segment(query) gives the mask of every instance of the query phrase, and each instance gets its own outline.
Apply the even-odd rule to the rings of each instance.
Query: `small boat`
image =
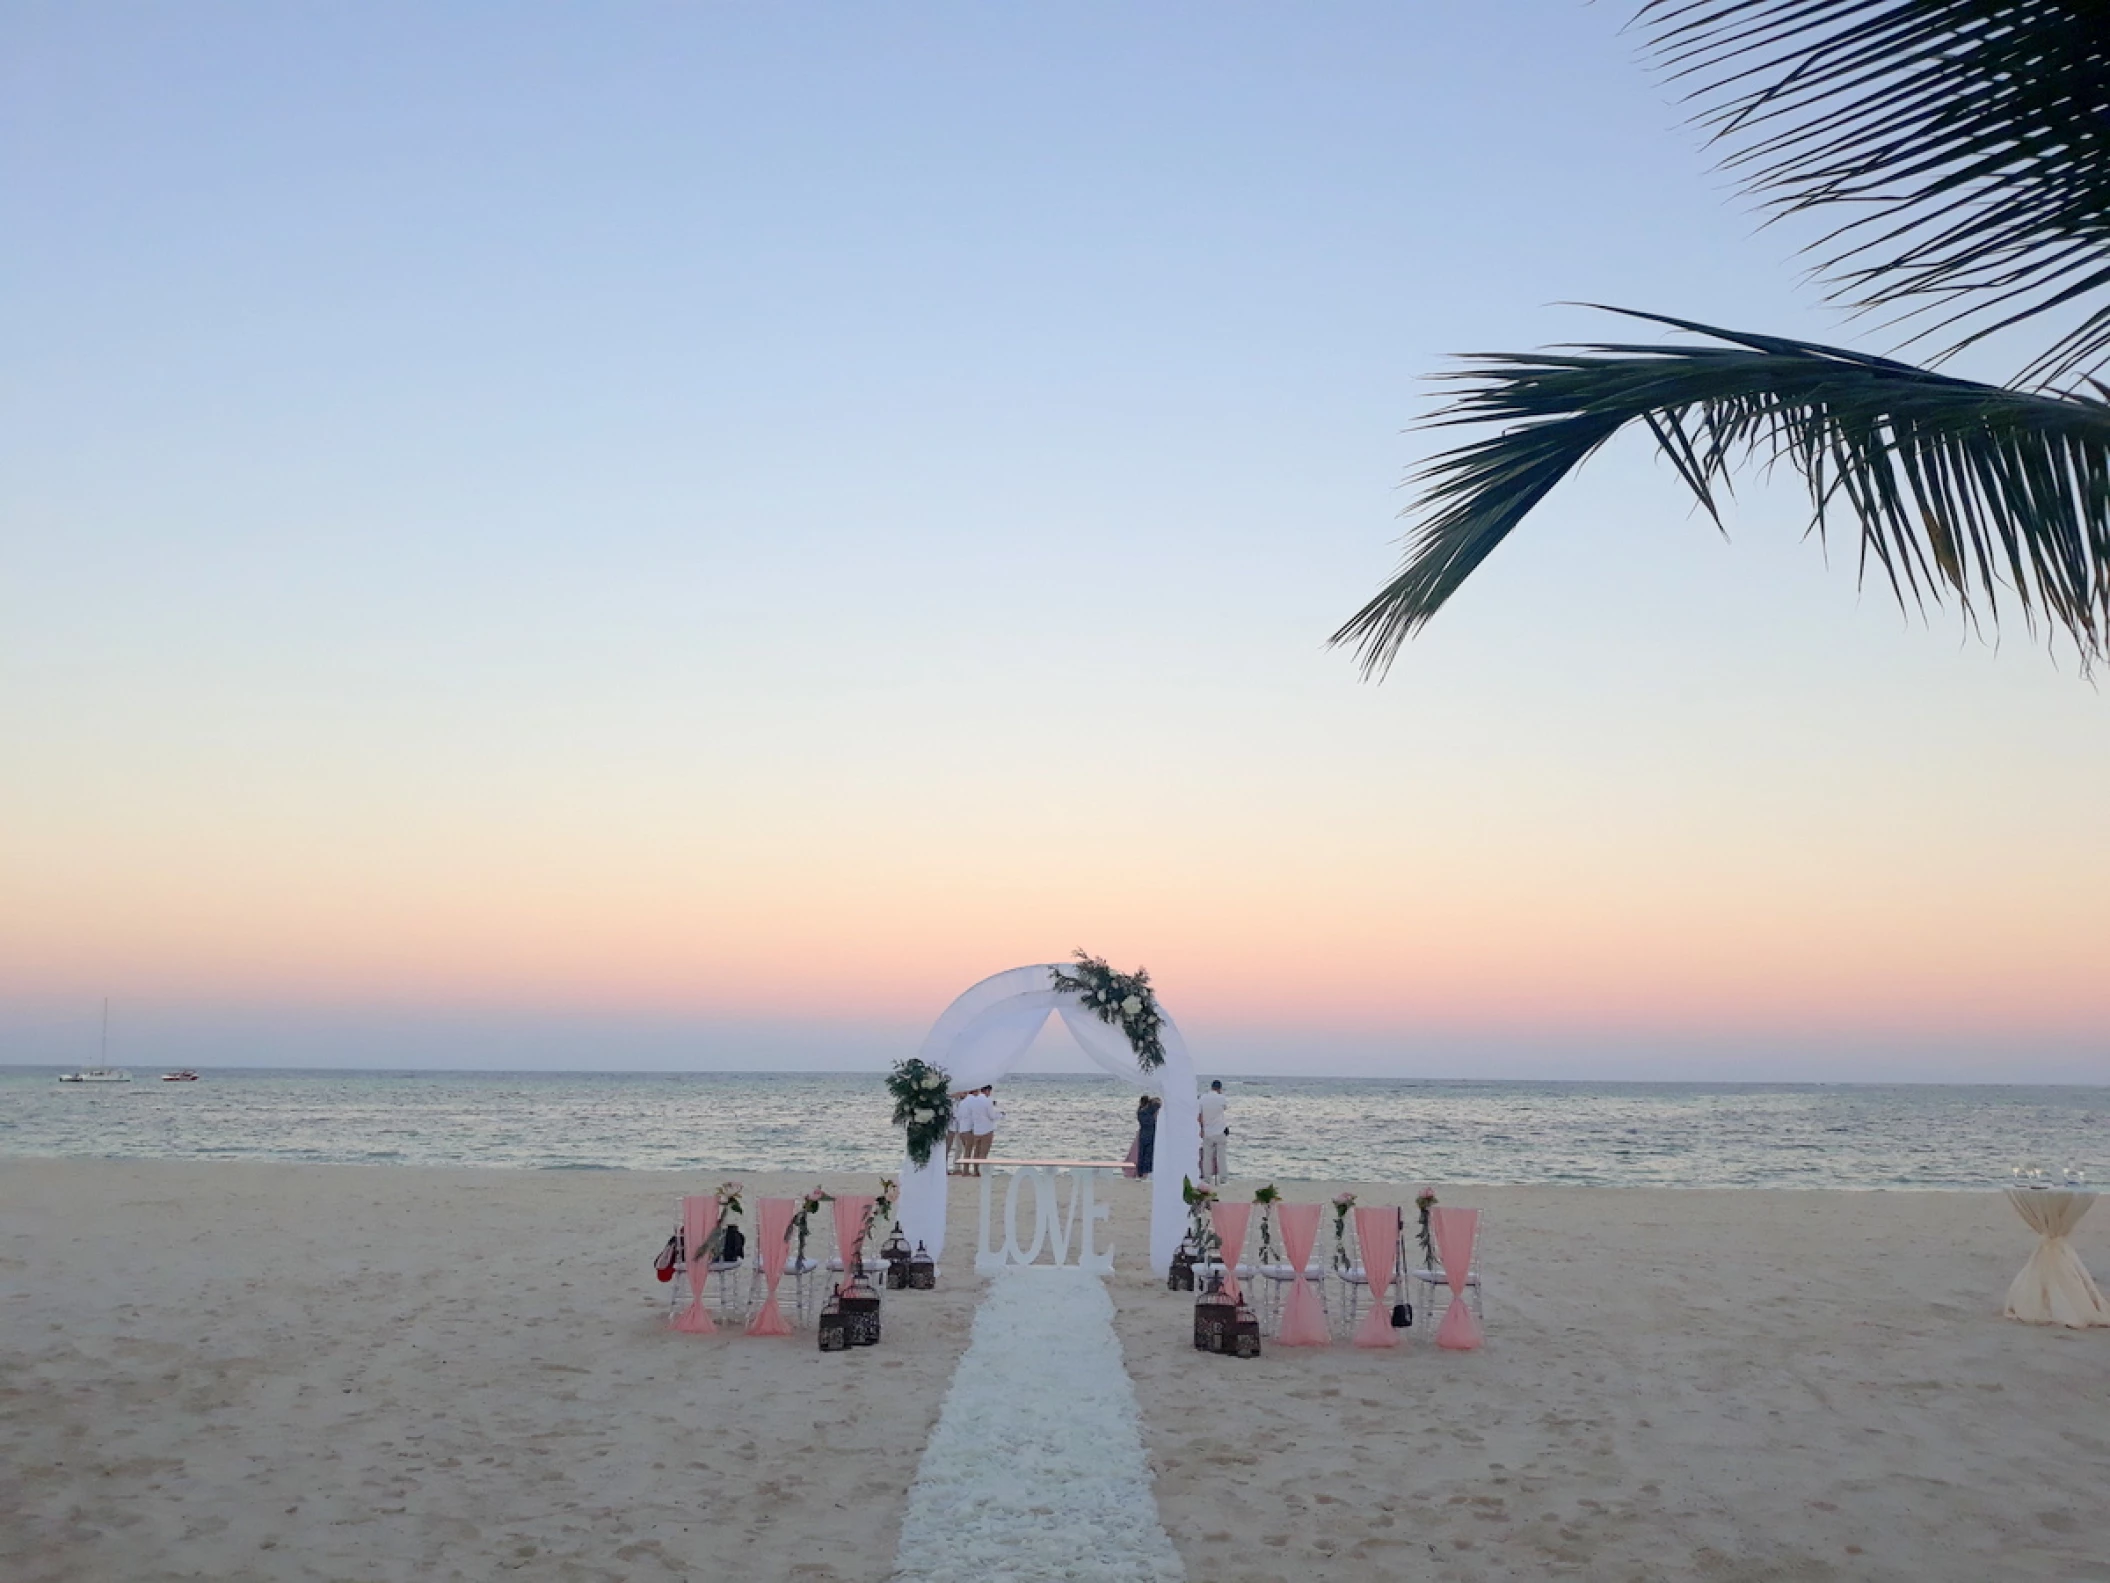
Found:
[[[184,1069],[176,1072],[164,1073],[160,1079],[164,1082],[194,1082],[199,1080],[199,1075],[195,1070]]]
[[[129,1070],[109,1068],[107,1064],[109,1009],[107,998],[103,1003],[101,1063],[94,1067],[60,1075],[58,1080],[62,1083],[129,1083],[132,1079]]]

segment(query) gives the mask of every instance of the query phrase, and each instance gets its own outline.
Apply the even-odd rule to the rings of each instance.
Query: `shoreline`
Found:
[[[438,1174],[457,1172],[472,1176],[513,1173],[528,1177],[622,1175],[644,1178],[709,1177],[714,1181],[730,1173],[744,1178],[865,1179],[901,1175],[902,1161],[881,1170],[857,1170],[828,1165],[768,1170],[745,1166],[671,1165],[608,1165],[592,1163],[442,1162],[403,1160],[297,1160],[264,1156],[237,1158],[144,1154],[34,1153],[0,1150],[0,1162],[89,1164],[396,1171]],[[1646,1193],[1736,1196],[1775,1193],[1786,1195],[1976,1194],[2001,1192],[2011,1183],[1990,1177],[1981,1186],[1895,1184],[1755,1185],[1571,1182],[1558,1181],[1502,1182],[1445,1177],[1390,1179],[1377,1184],[1409,1195],[1424,1185],[1448,1185],[1477,1192]],[[1350,1176],[1234,1176],[1228,1180],[1235,1194],[1262,1186],[1327,1188],[1337,1191],[1356,1180]]]

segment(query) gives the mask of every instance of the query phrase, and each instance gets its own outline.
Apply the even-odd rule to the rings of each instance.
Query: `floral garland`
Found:
[[[1190,1215],[1189,1240],[1199,1260],[1209,1262],[1221,1246],[1221,1240],[1215,1231],[1209,1209],[1219,1199],[1216,1189],[1205,1185],[1197,1187],[1190,1177],[1182,1177],[1182,1196]]]
[[[1119,1027],[1126,1036],[1142,1071],[1157,1071],[1166,1061],[1161,1036],[1163,1017],[1150,986],[1147,970],[1140,968],[1133,974],[1117,974],[1106,961],[1078,949],[1073,954],[1080,966],[1074,973],[1057,966],[1051,969],[1055,989],[1075,995],[1102,1022]]]
[[[893,1122],[906,1129],[906,1153],[919,1169],[928,1164],[934,1150],[942,1145],[952,1119],[953,1107],[948,1074],[942,1069],[916,1057],[897,1062],[885,1083],[894,1101]]]
[[[786,1241],[796,1238],[795,1262],[802,1264],[805,1260],[811,1219],[824,1203],[831,1202],[833,1197],[821,1185],[817,1185],[801,1199],[798,1209],[786,1229]]]
[[[1356,1205],[1357,1195],[1352,1192],[1344,1192],[1334,1197],[1332,1204],[1334,1219],[1334,1268],[1346,1272],[1351,1266],[1345,1243],[1346,1224],[1349,1214]]]
[[[1271,1183],[1257,1190],[1253,1197],[1253,1203],[1261,1208],[1258,1260],[1263,1265],[1275,1262],[1272,1238],[1272,1210],[1282,1199],[1278,1189]]]
[[[1437,1203],[1437,1196],[1431,1188],[1425,1188],[1414,1198],[1419,1215],[1418,1240],[1424,1262],[1423,1268],[1433,1270],[1439,1267],[1432,1235],[1430,1213]]]
[[[719,1218],[705,1245],[704,1256],[708,1262],[717,1262],[722,1259],[725,1236],[731,1219],[743,1212],[742,1199],[743,1183],[727,1179],[719,1185],[714,1194],[720,1207]]]

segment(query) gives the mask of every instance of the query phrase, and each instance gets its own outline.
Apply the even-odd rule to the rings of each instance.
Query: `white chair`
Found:
[[[815,1276],[822,1266],[818,1260],[788,1256],[783,1275],[780,1279],[780,1307],[784,1282],[791,1285],[792,1307],[801,1328],[809,1322],[814,1309]],[[761,1259],[758,1255],[751,1261],[747,1300],[748,1311],[756,1311],[765,1299],[767,1280]]]
[[[1450,1298],[1450,1288],[1443,1270],[1439,1267],[1416,1269],[1409,1272],[1409,1279],[1417,1300],[1416,1305],[1423,1322],[1433,1326],[1437,1318],[1436,1296],[1442,1293],[1446,1306]],[[1484,1320],[1480,1273],[1475,1269],[1467,1273],[1464,1296],[1474,1314]]]
[[[1261,1318],[1264,1333],[1271,1335],[1279,1333],[1281,1319],[1288,1292],[1296,1278],[1293,1266],[1286,1262],[1261,1266],[1258,1273],[1263,1285],[1264,1301]],[[1331,1327],[1332,1311],[1327,1295],[1326,1267],[1315,1255],[1304,1272],[1318,1293],[1322,1308]]]

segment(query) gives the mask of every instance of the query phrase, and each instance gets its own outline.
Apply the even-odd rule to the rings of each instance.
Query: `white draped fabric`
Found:
[[[2056,1324],[2074,1328],[2110,1326],[2110,1308],[2068,1238],[2093,1203],[2095,1193],[2068,1189],[2036,1189],[2008,1188],[2007,1197],[2041,1241],[2011,1285],[2004,1312],[2007,1318],[2038,1324]]]
[[[1123,1031],[1100,1021],[1071,996],[1054,989],[1050,964],[1014,968],[979,982],[956,999],[934,1025],[919,1051],[922,1059],[948,1072],[954,1091],[996,1083],[1022,1059],[1052,1012],[1058,1012],[1083,1052],[1111,1074],[1164,1100],[1158,1116],[1151,1224],[1151,1267],[1165,1273],[1187,1224],[1180,1183],[1198,1164],[1198,1098],[1193,1066],[1180,1031],[1166,1014],[1160,1033],[1166,1059],[1158,1073],[1142,1073]],[[919,1169],[904,1160],[899,1217],[910,1245],[921,1241],[936,1258],[944,1253],[947,1183],[943,1153],[934,1153],[930,1164]]]

